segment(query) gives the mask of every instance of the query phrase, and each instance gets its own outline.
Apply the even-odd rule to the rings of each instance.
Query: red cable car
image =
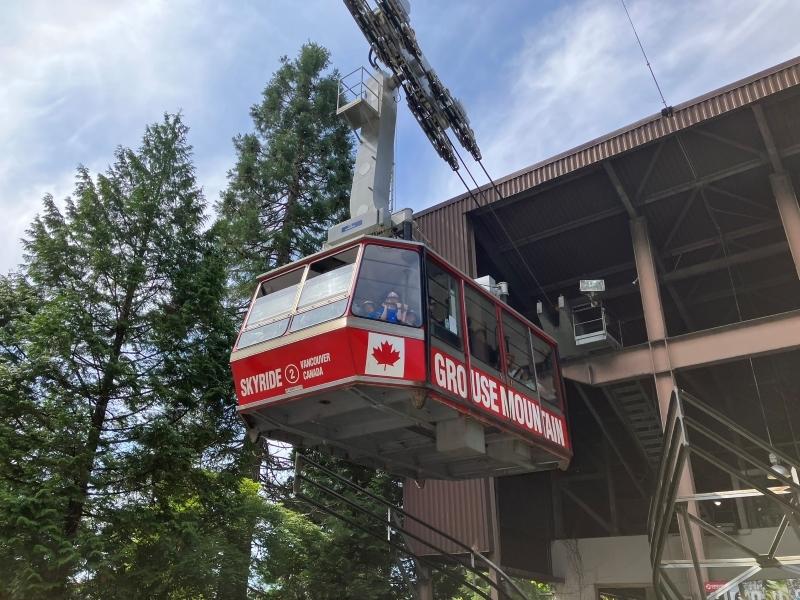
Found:
[[[366,236],[319,253],[261,276],[231,358],[239,411],[251,433],[307,447],[323,447],[351,461],[417,479],[459,479],[507,475],[565,467],[572,456],[556,344],[550,337],[420,243]]]

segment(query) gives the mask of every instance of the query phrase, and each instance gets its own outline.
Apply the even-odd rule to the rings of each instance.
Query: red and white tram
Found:
[[[457,479],[508,475],[568,466],[571,451],[556,344],[550,337],[420,243],[366,236],[319,253],[261,276],[231,358],[240,413],[252,435],[261,435],[308,447],[322,447],[355,462],[418,479]]]

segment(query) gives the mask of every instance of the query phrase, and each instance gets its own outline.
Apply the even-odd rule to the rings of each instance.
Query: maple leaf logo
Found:
[[[388,366],[392,366],[400,359],[400,352],[396,351],[391,343],[384,341],[378,346],[372,349],[372,355],[378,365],[383,365],[385,371]]]

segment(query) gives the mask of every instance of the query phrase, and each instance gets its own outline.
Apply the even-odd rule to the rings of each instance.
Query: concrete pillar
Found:
[[[630,225],[635,261],[647,335],[652,357],[659,355],[669,361],[669,348],[666,340],[667,332],[654,257],[645,218],[639,217],[631,220]],[[659,410],[663,427],[665,423],[672,393],[677,388],[673,371],[669,370],[654,375]],[[697,556],[701,560],[705,557],[700,527],[693,525],[689,527],[690,531],[686,531],[683,524],[679,519],[679,530],[685,559],[690,557],[690,538],[697,542],[696,547]],[[687,463],[678,485],[678,495],[685,496],[694,494],[695,490],[691,472],[691,466]],[[703,590],[699,589],[691,577],[689,583],[694,598],[704,598]],[[696,502],[688,502],[688,509],[691,514],[698,515]],[[708,579],[704,568],[703,578]]]
[[[800,208],[790,175],[784,172],[770,174],[770,181],[775,199],[781,218],[797,273],[800,278]]]

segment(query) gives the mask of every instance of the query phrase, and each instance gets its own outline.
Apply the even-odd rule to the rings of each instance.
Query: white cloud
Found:
[[[620,3],[589,0],[567,4],[526,30],[523,45],[502,70],[507,86],[497,85],[480,104],[494,106],[492,112],[473,122],[488,170],[496,178],[542,160],[661,110],[660,99]],[[800,39],[795,30],[800,20],[800,3],[790,0],[754,3],[749,0],[713,0],[708,2],[641,0],[627,4],[668,103],[677,104],[800,54]],[[443,199],[465,191],[458,179],[444,175],[434,185]]]
[[[243,3],[236,6],[189,0],[109,3],[95,0],[81,3],[32,2],[0,8],[0,35],[5,39],[0,50],[0,148],[0,208],[11,217],[0,221],[0,273],[18,264],[23,253],[18,240],[39,208],[45,192],[61,198],[71,192],[75,167],[81,162],[97,172],[112,160],[115,145],[137,146],[146,123],[158,120],[163,112],[182,110],[190,124],[211,118],[208,102],[215,80],[233,55],[237,39],[260,27],[263,33],[271,29]],[[225,153],[230,155],[230,133],[224,133]]]
[[[69,194],[76,164],[84,163],[93,171],[104,169],[117,145],[137,146],[145,124],[159,119],[163,111],[183,110],[194,146],[198,177],[210,204],[216,200],[234,159],[231,137],[252,128],[248,113],[282,54],[293,55],[304,41],[315,40],[332,50],[334,62],[345,72],[366,61],[366,43],[342,3],[329,0],[235,0],[124,0],[113,3],[93,0],[72,4],[35,0],[23,3],[0,3],[0,198],[0,273],[19,263],[22,252],[18,241],[48,191],[58,199]],[[618,0],[586,0],[556,4],[556,10],[542,15],[544,4],[519,0],[487,5],[484,0],[466,0],[457,4],[415,2],[411,16],[424,51],[444,81],[467,106],[490,173],[496,178],[660,110],[659,100]],[[788,0],[754,3],[749,0],[676,1],[630,0],[628,4],[669,102],[675,104],[799,54],[800,39],[794,30],[800,19],[800,2]],[[464,191],[458,180],[432,150],[405,107],[397,130],[398,202],[420,208]]]

